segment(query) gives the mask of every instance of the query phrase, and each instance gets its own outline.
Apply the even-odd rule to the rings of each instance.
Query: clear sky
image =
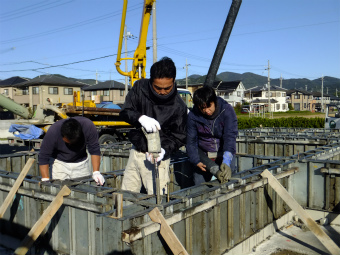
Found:
[[[96,72],[99,81],[113,79],[124,83],[124,77],[117,73],[115,66],[121,19],[123,0],[0,0],[0,79],[6,79],[15,76],[33,78],[41,74],[61,74],[68,77],[83,79],[96,79]],[[340,0],[243,0],[219,69],[218,73],[228,71],[238,73],[250,72],[267,76],[267,65],[270,60],[270,78],[302,78],[315,79],[325,75],[340,78]],[[187,59],[189,65],[188,74],[206,75],[231,4],[232,0],[158,0],[156,4],[158,59],[164,56],[170,56],[177,66],[177,78],[185,78],[186,73],[184,68]],[[128,49],[130,58],[137,46],[141,20],[143,0],[129,0],[126,24],[127,30],[136,37],[128,39]],[[153,61],[152,48],[147,53],[147,78]],[[150,22],[147,46],[152,46],[152,22]],[[128,66],[130,71],[133,63],[129,62]],[[122,69],[126,68],[123,62]]]

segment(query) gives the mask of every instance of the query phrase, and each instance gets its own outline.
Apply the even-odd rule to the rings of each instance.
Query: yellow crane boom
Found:
[[[134,54],[134,58],[121,58],[121,53],[123,41],[126,15],[128,0],[124,0],[122,15],[120,32],[119,39],[117,57],[116,63],[115,63],[117,71],[122,75],[130,77],[132,87],[134,83],[137,79],[145,78],[146,74],[145,72],[146,62],[146,43],[149,23],[153,4],[156,0],[144,0],[142,19],[139,38],[139,42]],[[122,60],[133,60],[132,70],[127,72],[121,70],[120,66]]]

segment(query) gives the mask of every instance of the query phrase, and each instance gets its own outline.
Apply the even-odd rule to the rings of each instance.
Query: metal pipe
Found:
[[[224,52],[227,44],[234,24],[240,7],[242,2],[242,0],[233,0],[230,9],[224,26],[218,43],[211,63],[204,85],[212,86],[216,77],[217,72],[219,68]]]

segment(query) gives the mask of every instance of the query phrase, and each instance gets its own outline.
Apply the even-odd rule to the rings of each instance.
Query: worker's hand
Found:
[[[197,165],[197,167],[198,167],[203,171],[205,172],[206,170],[206,165],[201,162],[200,161]]]
[[[232,159],[233,159],[233,157],[232,153],[228,152],[230,151],[225,151],[223,155],[223,163],[229,166],[230,167]]]
[[[220,167],[220,172],[221,170],[224,174],[224,178],[225,180],[223,181],[229,181],[231,177],[232,173],[231,169],[227,164],[223,163],[222,163]]]
[[[159,162],[163,159],[165,154],[165,151],[162,147],[161,149],[161,153],[159,153],[159,155],[156,160],[158,162]]]
[[[161,147],[161,152],[160,152],[158,157],[156,159],[157,162],[159,162],[163,159],[165,154],[165,150],[162,148]],[[154,158],[152,153],[150,153],[146,152],[146,159],[152,163],[154,163]]]
[[[226,173],[220,170],[215,174],[217,175],[215,175],[217,179],[218,179],[220,183],[223,183],[227,181],[225,178]]]
[[[105,182],[105,180],[102,174],[98,171],[94,171],[92,177],[94,181],[95,181],[97,185],[103,185]]]
[[[159,122],[153,118],[151,118],[145,115],[142,115],[138,120],[140,123],[144,128],[147,132],[156,132],[157,130],[161,130],[161,128]]]

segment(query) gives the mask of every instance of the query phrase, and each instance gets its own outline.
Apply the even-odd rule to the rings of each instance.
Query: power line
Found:
[[[42,9],[38,10],[34,12],[27,13],[27,11],[26,10],[18,11],[16,12],[18,13],[3,15],[2,14],[2,18],[4,18],[3,16],[9,16],[16,15],[18,16],[6,18],[1,20],[1,22],[4,22],[9,21],[14,19],[19,18],[26,16],[28,16],[32,14],[36,13],[50,9],[63,5],[67,4],[74,1],[75,0],[70,0],[72,1],[65,2],[57,5]],[[59,2],[60,1],[57,1],[55,2],[42,4],[44,5],[32,8],[33,10],[39,8],[43,7],[42,6],[49,5]],[[26,14],[21,14],[21,13],[25,13]],[[20,8],[23,9],[25,8]],[[14,12],[16,11],[11,11]]]
[[[72,29],[89,24],[107,19],[116,16],[121,15],[121,11],[115,11],[117,12],[113,12],[93,18],[83,21],[66,26],[58,28],[52,30],[39,33],[30,35],[7,40],[1,41],[2,44],[5,44],[12,43],[29,39],[40,37],[51,34],[54,34],[58,32],[62,32],[67,30]],[[139,9],[139,7],[143,4],[136,4],[129,9],[128,12],[133,11]]]

